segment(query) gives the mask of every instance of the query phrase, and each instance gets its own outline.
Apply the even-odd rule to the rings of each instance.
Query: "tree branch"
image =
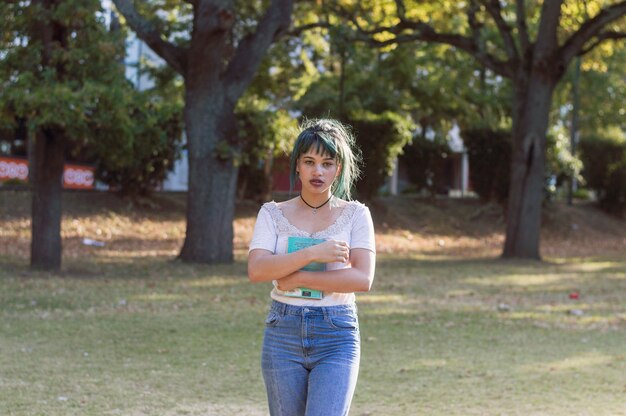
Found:
[[[598,37],[603,28],[610,23],[622,17],[626,16],[626,1],[622,1],[613,5],[603,9],[594,17],[584,22],[578,30],[573,34],[569,38],[562,46],[559,51],[559,56],[562,62],[565,66],[577,55],[584,52],[585,53],[589,52],[590,48],[583,49],[585,44],[594,37]],[[606,37],[593,45],[593,47],[597,46],[600,42],[612,37]]]
[[[517,60],[519,56],[513,37],[511,33],[512,28],[506,23],[502,15],[502,8],[499,0],[483,0],[482,2],[485,6],[488,12],[494,20],[497,26],[499,32],[503,40],[504,46],[509,60]]]
[[[541,14],[539,26],[534,49],[534,54],[533,59],[537,61],[543,61],[544,66],[548,64],[547,59],[552,56],[558,46],[557,37],[557,29],[559,26],[559,22],[561,15],[561,6],[564,0],[551,0],[545,1],[541,7]]]
[[[225,80],[229,103],[234,105],[252,80],[267,50],[276,39],[287,33],[290,25],[293,6],[293,0],[273,0],[266,12],[259,21],[255,32],[242,39],[225,73]]]
[[[318,28],[324,28],[329,29],[332,25],[327,22],[319,21],[317,22],[303,25],[295,27],[288,31],[286,35],[292,37],[296,37],[300,35],[304,32],[310,30]]]
[[[526,19],[525,0],[516,0],[516,17],[520,43],[522,53],[521,54],[523,58],[530,49],[531,43],[529,36]]]
[[[354,14],[344,9],[341,5],[337,4],[336,8],[334,3],[329,3],[325,6],[340,17],[348,21],[361,33],[367,35],[372,35],[385,32],[389,32],[394,33],[393,30],[404,24],[404,20],[401,19],[400,23],[395,26],[381,26],[374,28],[376,29],[367,30],[362,27],[354,15]]]
[[[483,65],[497,74],[507,77],[512,77],[513,71],[511,63],[500,60],[485,51],[485,48],[480,46],[480,25],[474,17],[476,13],[468,10],[469,23],[472,30],[472,38],[456,34],[438,32],[430,25],[422,21],[412,21],[400,16],[400,21],[394,26],[379,26],[373,29],[364,29],[353,14],[339,6],[335,7],[331,6],[333,11],[348,21],[355,27],[357,32],[354,40],[380,47],[401,43],[407,43],[419,41],[447,44],[469,53]],[[374,39],[374,34],[387,33],[395,35],[392,39],[381,41]],[[403,0],[395,0],[400,14],[404,7]]]
[[[130,26],[136,33],[138,37],[144,41],[150,48],[162,58],[176,71],[185,77],[185,75],[187,65],[185,49],[178,47],[171,43],[163,39],[162,35],[157,28],[139,14],[130,0],[113,0],[118,11],[123,15]]]
[[[364,42],[379,47],[389,46],[389,45],[421,41],[445,44],[467,52],[488,69],[499,75],[506,77],[513,77],[513,72],[508,62],[501,61],[489,54],[479,49],[472,39],[459,35],[453,34],[437,33],[433,30],[432,32],[426,32],[397,35],[391,39],[383,41],[379,41],[367,36],[360,34],[355,40]]]
[[[406,7],[403,0],[395,0],[396,5],[396,9],[399,19],[402,21],[406,19]]]
[[[485,50],[485,46],[481,36],[481,30],[483,26],[477,19],[476,15],[479,10],[478,4],[475,0],[471,0],[466,13],[469,25],[471,30],[472,38],[477,47],[481,50]]]
[[[592,44],[582,50],[578,53],[578,57],[584,55],[592,51],[596,47],[606,40],[615,40],[626,39],[626,32],[605,31],[595,36],[595,40]]]

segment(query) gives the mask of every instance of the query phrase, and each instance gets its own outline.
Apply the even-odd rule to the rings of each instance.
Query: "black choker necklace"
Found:
[[[316,214],[318,209],[324,206],[325,205],[332,199],[333,195],[330,196],[325,202],[318,206],[313,206],[306,202],[302,196],[302,194],[300,194],[300,197],[304,203],[308,206],[313,209],[313,214]]]

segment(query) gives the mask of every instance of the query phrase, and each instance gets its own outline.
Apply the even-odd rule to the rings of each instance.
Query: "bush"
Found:
[[[288,155],[295,141],[298,129],[297,122],[287,111],[271,109],[265,102],[249,99],[242,102],[236,112],[239,138],[242,145],[237,187],[237,195],[239,199],[251,199],[261,203],[270,200],[273,186],[272,177],[274,158]]]
[[[591,199],[590,191],[584,188],[579,188],[572,194],[573,198],[586,201]]]
[[[411,120],[399,114],[388,111],[381,114],[376,114],[366,111],[353,112],[348,123],[353,127],[357,140],[358,145],[362,151],[364,167],[360,180],[356,183],[356,188],[359,199],[370,200],[376,196],[379,190],[393,170],[395,158],[401,153],[403,148],[411,139],[414,126]]]
[[[587,183],[588,187],[596,191],[600,207],[610,213],[623,217],[626,209],[626,141],[622,138],[612,138],[597,136],[582,137],[579,147],[583,164],[582,174]]]
[[[444,174],[445,162],[451,151],[447,141],[439,137],[432,140],[419,136],[413,139],[412,143],[407,146],[403,149],[403,155],[400,157],[404,164],[409,167],[408,174],[410,182],[415,186],[415,190],[419,191],[426,188],[433,197],[446,186]]]
[[[130,198],[147,196],[159,186],[174,167],[174,163],[180,156],[182,144],[182,108],[175,104],[168,104],[161,102],[144,101],[143,97],[139,97],[132,112],[135,123],[133,127],[132,140],[128,143],[120,143],[120,149],[108,149],[113,144],[105,140],[96,143],[96,177],[124,196]]]
[[[474,191],[485,201],[495,200],[500,203],[506,202],[509,190],[512,146],[510,132],[501,130],[497,131],[486,129],[473,129],[461,132],[468,154],[470,169],[470,180]]]
[[[18,178],[11,178],[9,179],[4,181],[0,181],[0,187],[4,186],[5,187],[28,187],[29,183],[26,181],[22,180]]]

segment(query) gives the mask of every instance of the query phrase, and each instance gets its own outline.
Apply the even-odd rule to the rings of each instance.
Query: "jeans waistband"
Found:
[[[356,304],[351,304],[328,306],[300,306],[287,304],[273,300],[269,311],[283,315],[321,315],[328,316],[357,314],[357,309]]]

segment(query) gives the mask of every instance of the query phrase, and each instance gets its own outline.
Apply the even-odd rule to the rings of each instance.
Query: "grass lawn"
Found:
[[[28,223],[24,208],[14,215],[0,199],[0,415],[268,415],[260,369],[260,347],[270,284],[249,284],[246,276],[245,247],[257,207],[240,207],[236,224],[236,264],[209,266],[183,264],[174,260],[184,233],[183,208],[174,201],[160,201],[161,208],[138,211],[116,202],[92,204],[72,194],[65,201],[68,208],[63,227],[65,253],[63,272],[56,274],[29,271],[27,261]],[[394,214],[375,208],[380,253],[373,292],[358,295],[362,340],[361,374],[351,414],[357,415],[626,415],[626,258],[623,254],[624,230],[602,236],[601,252],[568,248],[576,238],[589,241],[594,234],[568,237],[548,229],[545,240],[556,242],[542,263],[496,261],[499,233],[488,212],[471,205],[467,217],[485,221],[485,227],[468,228],[463,223],[438,225],[436,214],[430,214],[429,230],[399,207]],[[83,236],[107,242],[105,248],[81,245]],[[13,204],[26,206],[22,195],[16,195]],[[433,206],[420,206],[422,215]],[[434,211],[456,210],[449,205]],[[579,221],[579,230],[585,231],[586,224]]]

